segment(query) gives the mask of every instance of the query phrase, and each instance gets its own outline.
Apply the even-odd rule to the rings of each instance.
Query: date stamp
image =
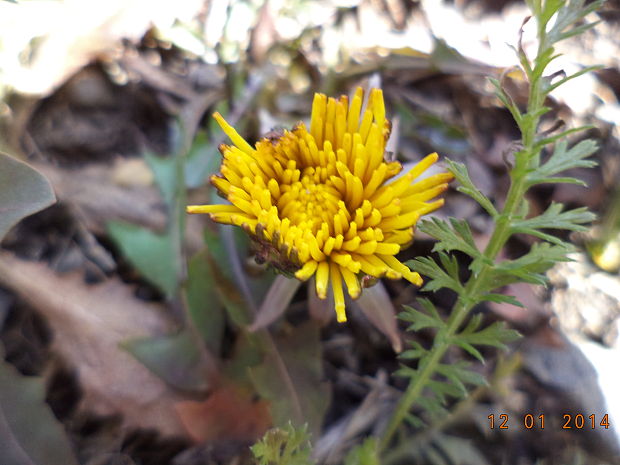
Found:
[[[536,415],[528,414],[518,417],[503,413],[498,415],[492,414],[488,416],[490,429],[509,429],[515,421],[521,424],[527,429],[545,429],[548,420],[547,415],[543,414]],[[587,416],[582,414],[563,414],[560,422],[553,422],[561,426],[562,429],[600,429],[598,428],[610,429],[609,414],[599,415],[592,414]]]

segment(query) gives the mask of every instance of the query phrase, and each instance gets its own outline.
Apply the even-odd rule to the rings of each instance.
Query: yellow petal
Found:
[[[334,299],[336,313],[338,322],[346,322],[347,318],[346,319],[345,306],[344,295],[342,287],[342,277],[340,272],[340,268],[337,264],[332,262],[330,265],[331,282]]]
[[[311,277],[315,272],[317,270],[318,264],[316,261],[312,260],[305,263],[302,268],[295,273],[295,277],[301,281],[305,281]]]
[[[222,205],[218,204],[219,205],[194,205],[186,207],[186,212],[190,214],[205,214],[221,212],[238,213],[240,212],[239,208],[233,205],[226,204]]]
[[[224,132],[230,139],[236,147],[237,147],[247,154],[251,156],[254,152],[254,150],[248,142],[239,135],[235,129],[226,122],[219,112],[213,114],[214,118],[218,123]]]
[[[340,270],[341,273],[347,286],[348,292],[351,298],[356,299],[358,298],[361,292],[361,288],[356,274],[355,274],[345,267],[341,267]]]
[[[412,283],[420,287],[423,283],[422,279],[418,273],[412,271],[404,264],[399,261],[396,257],[389,255],[379,255],[379,258],[385,262],[389,267],[401,273],[403,277]]]
[[[323,261],[318,264],[316,272],[316,290],[317,294],[320,299],[326,299],[327,295],[327,290],[329,275],[329,264],[327,261]]]

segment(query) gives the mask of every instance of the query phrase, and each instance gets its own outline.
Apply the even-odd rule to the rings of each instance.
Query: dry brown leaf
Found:
[[[97,285],[86,285],[78,274],[58,275],[42,264],[24,261],[4,251],[0,255],[0,283],[17,294],[46,318],[53,332],[52,350],[62,356],[76,371],[83,394],[80,406],[95,414],[108,415],[122,414],[125,428],[154,428],[164,435],[186,435],[173,405],[181,399],[173,390],[130,355],[119,347],[120,343],[128,339],[151,336],[170,332],[172,324],[163,314],[157,305],[139,301],[133,296],[129,287],[114,278]]]
[[[354,305],[364,314],[371,324],[389,339],[393,349],[396,353],[400,353],[402,349],[402,340],[398,328],[396,318],[396,310],[382,282],[380,281],[373,286],[365,289],[357,300],[354,301]]]
[[[50,180],[60,201],[64,201],[73,205],[79,210],[89,230],[104,231],[107,220],[124,220],[157,230],[163,230],[166,223],[166,216],[162,208],[158,208],[162,202],[158,193],[153,186],[124,186],[116,183],[116,172],[110,169],[110,163],[96,164],[92,163],[82,168],[66,169],[42,163],[32,164]]]
[[[265,328],[278,319],[285,311],[289,306],[294,295],[301,284],[298,280],[287,277],[283,275],[277,275],[262,303],[251,326],[248,328],[251,333]]]
[[[189,435],[197,442],[206,442],[228,440],[243,442],[251,444],[261,437],[271,425],[271,420],[268,401],[254,401],[252,393],[230,383],[224,383],[210,394],[205,401],[188,401],[180,402],[175,406],[179,416]]]
[[[143,183],[148,172],[137,166],[143,166],[143,162],[123,159],[114,163],[112,170],[109,163],[91,163],[80,168],[63,168],[44,163],[33,163],[32,165],[49,179],[60,202],[74,207],[73,211],[88,230],[97,233],[104,232],[106,223],[111,220],[120,220],[139,225],[157,231],[164,231],[167,219],[162,200],[155,186]],[[202,248],[203,244],[202,232],[205,224],[197,218],[190,218],[187,225],[186,236],[188,252],[192,253]],[[131,186],[119,177],[119,170],[126,170],[128,164],[133,175]]]
[[[318,323],[321,328],[329,324],[335,318],[335,312],[333,299],[329,299],[323,300],[318,297],[315,290],[315,283],[314,278],[311,278],[307,287],[308,308],[311,318]]]
[[[3,81],[20,93],[46,95],[50,93],[69,76],[96,57],[115,51],[122,39],[137,40],[149,29],[154,26],[164,33],[175,25],[177,20],[181,23],[191,21],[203,7],[203,0],[186,0],[179,2],[168,2],[144,0],[116,0],[104,2],[32,2],[16,5],[5,2],[0,2],[0,28],[3,32],[3,54],[0,65],[3,69]],[[33,53],[29,60],[24,60],[21,55],[26,51]]]
[[[361,403],[350,413],[346,417],[334,424],[316,441],[313,453],[313,457],[320,463],[333,464],[342,463],[346,451],[354,438],[366,433],[371,429],[376,431],[387,420],[386,411],[390,411],[393,407],[395,395],[387,385],[387,372],[379,370],[374,380],[367,377],[364,381],[370,385],[370,389]]]

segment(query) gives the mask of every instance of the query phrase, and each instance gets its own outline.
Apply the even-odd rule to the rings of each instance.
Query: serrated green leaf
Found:
[[[457,259],[454,255],[450,255],[440,252],[438,255],[442,268],[447,272],[449,276],[453,278],[455,281],[460,282],[459,269],[459,263]]]
[[[441,363],[437,365],[436,371],[440,374],[448,379],[453,384],[456,389],[457,393],[455,397],[465,397],[467,394],[467,389],[464,382],[459,378],[459,372],[455,366]]]
[[[47,179],[37,171],[26,164],[6,154],[0,152],[0,241],[12,227],[24,218],[41,210],[53,204],[56,199],[51,185]]]
[[[510,95],[506,93],[498,80],[494,78],[489,78],[489,80],[495,88],[496,92],[496,95],[507,109],[509,110],[519,128],[523,127],[522,126],[522,114],[518,107]]]
[[[405,311],[400,313],[398,316],[403,321],[411,323],[406,330],[413,331],[419,331],[426,328],[442,329],[445,325],[445,324],[436,311],[433,304],[427,299],[417,299],[426,309],[426,312],[419,310],[409,306],[403,306]]]
[[[108,234],[120,249],[123,254],[144,278],[156,286],[169,297],[174,296],[178,287],[179,269],[181,265],[177,255],[170,236],[157,234],[140,226],[118,221],[114,221],[107,224]]]
[[[417,300],[423,307],[427,312],[427,313],[431,315],[438,320],[439,320],[443,321],[437,309],[430,299],[424,298],[418,298]]]
[[[469,321],[466,326],[461,332],[466,334],[471,333],[478,329],[482,323],[482,319],[483,315],[481,313],[477,313],[470,318]]]
[[[529,234],[557,244],[562,245],[563,241],[557,237],[538,231],[541,229],[560,229],[576,231],[584,231],[588,229],[581,224],[592,222],[596,216],[584,207],[562,212],[564,205],[557,203],[552,203],[545,212],[538,216],[532,218],[512,221],[511,227],[512,233],[520,233]]]
[[[563,229],[580,231],[585,229],[581,224],[591,222],[596,218],[594,214],[590,212],[584,207],[562,212],[564,206],[562,204],[553,202],[544,213],[533,218],[516,221],[512,224],[518,228],[549,229]]]
[[[556,13],[563,4],[565,0],[548,0],[543,3],[543,8],[538,16],[540,23],[546,25],[554,14]]]
[[[428,426],[426,422],[422,420],[419,416],[412,414],[407,414],[405,417],[405,422],[415,429],[420,429],[424,428]]]
[[[257,460],[259,465],[310,465],[315,463],[311,457],[312,450],[306,425],[296,428],[290,423],[282,428],[275,428],[267,431],[261,440],[251,447],[252,453]]]
[[[580,142],[567,150],[568,144],[566,140],[558,141],[550,158],[538,168],[529,173],[527,178],[529,185],[533,185],[541,183],[549,183],[572,182],[575,178],[557,178],[553,176],[569,169],[584,167],[592,167],[596,165],[596,162],[584,159],[594,154],[598,148],[597,144],[593,141],[589,139]],[[576,182],[585,185],[582,181],[576,180]]]
[[[449,218],[449,223],[434,216],[431,220],[422,220],[417,228],[438,240],[433,249],[436,252],[459,250],[474,258],[479,258],[481,254],[477,248],[468,224],[466,221]]]
[[[468,333],[464,332],[453,336],[453,341],[456,343],[467,343],[474,346],[479,345],[496,347],[501,349],[505,349],[507,343],[517,340],[520,336],[518,332],[514,330],[506,328],[503,322],[495,322],[483,329],[478,331]]]
[[[535,149],[537,151],[541,149],[545,146],[552,143],[565,138],[572,134],[594,128],[594,126],[590,125],[584,125],[586,126],[581,126],[562,131],[552,136],[541,139],[536,142]]]
[[[393,374],[397,377],[409,378],[413,380],[414,379],[418,376],[418,370],[402,364],[400,364],[400,366]]]
[[[604,2],[600,1],[593,2],[589,5],[584,7],[584,2],[581,0],[572,0],[564,5],[564,7],[559,10],[555,21],[552,28],[547,32],[549,43],[555,43],[575,35],[575,29],[580,29],[577,34],[581,33],[587,29],[588,24],[582,25],[567,31],[565,30],[589,14],[602,6]]]
[[[469,368],[469,362],[461,361],[456,364],[450,365],[454,370],[454,375],[460,379],[465,385],[469,385],[477,387],[482,386],[487,386],[488,383],[484,375],[476,371]]]
[[[371,437],[364,440],[362,444],[355,447],[348,453],[344,461],[344,465],[380,465],[378,446],[376,438]]]
[[[549,86],[546,90],[547,94],[551,92],[560,86],[571,80],[593,71],[598,70],[604,68],[600,65],[595,65],[593,66],[588,66],[582,69],[581,70],[563,78]],[[567,133],[572,132],[576,132],[581,131],[590,127],[581,127],[579,128],[575,128],[571,130],[565,132]]]
[[[553,245],[545,243],[535,243],[528,253],[517,259],[505,261],[497,265],[497,269],[502,270],[512,270],[523,269],[535,272],[545,272],[553,263],[561,261],[568,261],[567,255],[572,251],[572,247],[567,246]]]
[[[485,362],[484,358],[480,352],[475,347],[468,343],[457,339],[454,343],[471,355],[484,364]]]
[[[519,301],[513,296],[501,294],[492,293],[488,293],[482,295],[480,299],[482,301],[488,301],[498,303],[507,303],[519,307],[524,308],[523,304]]]
[[[427,412],[433,418],[438,418],[443,417],[449,413],[436,396],[432,395],[428,395],[419,397],[417,404]]]
[[[537,55],[535,62],[535,66],[532,72],[532,76],[537,78],[543,75],[544,71],[551,62],[560,56],[560,54],[556,54],[554,47],[549,47]],[[540,116],[550,110],[548,107],[542,107],[534,112],[528,112],[528,115],[535,115]],[[544,109],[544,113],[542,112]]]
[[[523,118],[525,122],[524,124],[529,124],[527,125],[533,124],[540,119],[540,117],[551,111],[551,107],[544,106],[533,112],[525,114]]]
[[[209,372],[212,368],[205,356],[200,344],[188,329],[174,334],[124,341],[122,347],[159,377],[171,385],[181,390],[200,393],[205,392],[209,387]]]
[[[483,207],[489,214],[489,215],[494,218],[499,214],[489,199],[474,185],[469,176],[467,168],[463,163],[458,163],[446,158],[445,164],[446,163],[449,171],[454,175],[456,179],[461,185],[457,190],[471,197]]]
[[[477,386],[483,386],[488,384],[484,376],[470,368],[469,362],[461,360],[459,362],[451,364],[439,364],[437,368],[437,372],[449,379],[458,389],[462,397],[466,396],[468,392],[466,385]]]
[[[591,23],[584,24],[580,26],[575,27],[572,29],[562,34],[558,37],[558,42],[581,34],[588,30],[593,28],[602,22],[599,20]]]
[[[543,274],[558,262],[571,260],[566,256],[575,248],[569,244],[550,244],[545,242],[534,244],[529,252],[525,255],[515,260],[507,260],[496,265],[492,275],[487,284],[486,290],[491,290],[516,282],[522,281],[534,284],[546,285],[547,279]]]
[[[438,399],[442,404],[446,404],[448,397],[455,398],[459,398],[463,397],[464,393],[458,385],[449,382],[436,380],[429,380],[427,385],[432,392],[436,395]]]
[[[14,367],[3,361],[4,354],[0,352],[0,462],[4,465],[77,465],[78,462],[72,450],[71,444],[63,427],[54,416],[50,408],[45,402],[45,383],[43,379],[36,377],[25,377],[18,373]]]
[[[435,291],[442,288],[448,288],[453,290],[458,293],[461,293],[463,288],[462,284],[458,280],[451,276],[445,271],[430,257],[419,257],[406,263],[411,269],[430,278],[422,289],[425,291]]]
[[[415,341],[408,341],[407,343],[411,348],[404,351],[399,354],[399,358],[406,360],[415,360],[420,358],[427,354],[428,352],[419,342]]]
[[[422,349],[411,349],[401,352],[399,355],[400,358],[410,360],[415,360],[425,355],[426,351]]]

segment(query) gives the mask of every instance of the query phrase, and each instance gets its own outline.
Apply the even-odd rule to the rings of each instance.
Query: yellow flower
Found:
[[[343,281],[353,300],[361,294],[361,278],[366,275],[377,278],[405,279],[418,286],[422,284],[422,278],[394,256],[413,240],[414,227],[419,218],[443,205],[443,199],[432,200],[446,190],[452,175],[448,173],[436,174],[416,182],[417,178],[439,158],[436,153],[428,155],[408,172],[395,179],[403,167],[398,161],[388,162],[384,159],[385,146],[392,124],[386,119],[382,90],[373,88],[363,113],[363,90],[359,87],[350,103],[345,95],[336,100],[316,93],[313,101],[310,130],[301,122],[291,130],[260,140],[253,148],[216,112],[214,117],[233,144],[219,146],[223,157],[220,175],[213,176],[210,181],[231,204],[187,206],[188,213],[208,213],[213,221],[243,227],[258,244],[259,258],[302,280],[315,276],[316,291],[319,298],[326,299],[331,284],[338,322],[346,321]]]

